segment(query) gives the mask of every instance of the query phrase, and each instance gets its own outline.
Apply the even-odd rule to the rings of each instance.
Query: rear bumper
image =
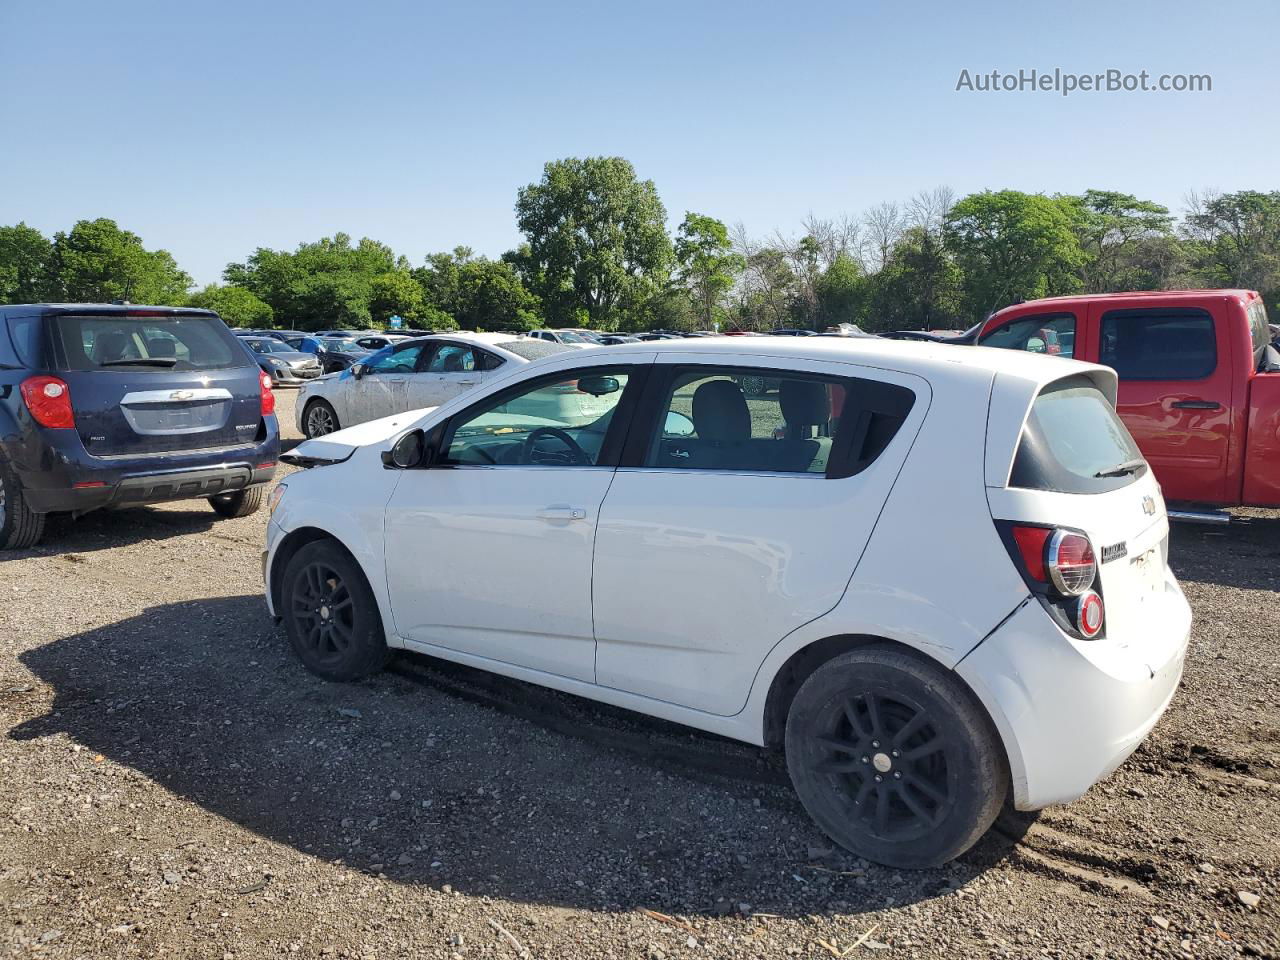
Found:
[[[1153,609],[1148,631],[1126,644],[1114,639],[1078,642],[1062,633],[1038,604],[1030,601],[972,652],[955,668],[986,706],[1004,742],[1009,759],[1016,808],[1029,810],[1074,800],[1117,768],[1148,735],[1170,702],[1181,680],[1191,621],[1190,609],[1175,579],[1169,575],[1165,594]]]
[[[24,489],[25,501],[34,512],[84,512],[104,507],[130,505],[213,496],[272,480],[280,450],[279,434],[274,415],[267,418],[266,440],[224,448],[132,457],[98,458],[86,453],[75,430],[42,430],[38,456],[11,460]]]

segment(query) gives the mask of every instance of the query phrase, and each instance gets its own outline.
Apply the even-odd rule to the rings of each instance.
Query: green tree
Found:
[[[353,246],[350,235],[338,233],[332,237],[301,244],[292,252],[259,248],[243,263],[228,264],[223,277],[230,284],[248,289],[273,308],[277,323],[283,327],[310,330],[366,327],[373,321],[371,306],[374,296],[374,278],[388,273],[408,271],[408,262],[382,243],[364,237]]]
[[[396,270],[376,275],[370,279],[370,297],[369,310],[373,322],[378,325],[386,325],[392,316],[398,316],[408,323],[421,321],[426,304],[422,288],[408,270]]]
[[[51,243],[40,231],[21,222],[16,225],[0,227],[0,303],[31,303],[44,299],[42,284],[51,252]]]
[[[240,287],[210,284],[189,296],[187,305],[213,310],[230,326],[245,328],[270,328],[273,323],[273,309],[250,291]]]
[[[530,330],[542,325],[538,300],[525,286],[515,266],[506,259],[496,261],[474,255],[469,247],[457,247],[452,252],[429,255],[425,267],[416,269],[413,273],[425,294],[426,301],[450,316],[463,328],[478,330]]]
[[[960,323],[962,274],[947,250],[942,233],[923,226],[907,228],[891,249],[886,264],[870,281],[870,319],[865,328],[871,331],[899,329],[925,329],[949,327]]]
[[[44,273],[43,287],[47,298],[72,302],[102,302],[123,299],[137,303],[168,304],[184,304],[192,282],[190,276],[178,268],[171,254],[166,250],[147,251],[138,235],[121,228],[109,218],[78,221],[69,232],[56,232]]]
[[[963,298],[968,317],[978,319],[999,308],[1019,300],[1073,292],[1080,287],[1078,272],[1086,259],[1073,227],[1076,204],[1056,198],[1010,190],[972,194],[957,202],[946,219],[946,241],[963,273]]]
[[[745,259],[733,251],[725,223],[708,216],[688,212],[678,231],[674,251],[679,270],[679,279],[687,287],[698,317],[704,328],[710,329],[716,321],[726,295],[745,266]]]
[[[1167,208],[1154,202],[1139,200],[1131,194],[1090,189],[1079,197],[1061,197],[1073,216],[1073,223],[1084,257],[1080,270],[1081,285],[1086,292],[1107,292],[1151,288],[1158,285],[1157,280],[1142,264],[1142,251],[1150,242],[1171,236],[1173,219]]]
[[[1280,293],[1280,192],[1241,191],[1234,193],[1192,198],[1191,208],[1184,220],[1183,231],[1191,244],[1190,255],[1195,276],[1203,285],[1218,287],[1241,287],[1260,291],[1269,302]]]
[[[559,325],[573,320],[581,307],[592,327],[613,329],[629,310],[635,310],[665,285],[672,257],[671,242],[665,228],[666,213],[652,181],[639,181],[632,165],[621,157],[593,157],[584,159],[570,158],[546,164],[541,182],[520,188],[516,204],[517,224],[528,240],[527,276],[534,277],[549,321]]]
[[[815,282],[816,322],[822,326],[831,326],[843,323],[862,324],[865,320],[865,311],[870,292],[870,286],[860,267],[848,254],[841,252]]]

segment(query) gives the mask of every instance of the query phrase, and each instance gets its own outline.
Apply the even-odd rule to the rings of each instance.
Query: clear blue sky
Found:
[[[643,2],[305,2],[222,0],[216,3],[0,0],[0,224],[25,220],[49,234],[82,218],[108,216],[166,249],[203,285],[258,245],[285,248],[340,230],[383,240],[418,264],[427,253],[465,244],[494,257],[518,241],[512,208],[518,187],[538,178],[544,161],[572,155],[622,154],[656,184],[674,226],[689,209],[745,224],[754,232],[795,231],[806,212],[835,216],[946,183],[959,194],[992,186],[1061,193],[1096,187],[1126,191],[1179,208],[1190,188],[1280,189],[1277,177],[1280,5],[1271,0],[1015,3],[852,0],[800,3]],[[1212,74],[1212,93],[990,94],[955,92],[958,73],[1031,68]]]

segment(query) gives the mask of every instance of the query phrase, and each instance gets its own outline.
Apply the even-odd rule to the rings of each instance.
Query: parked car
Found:
[[[103,507],[145,504],[167,500],[205,498],[220,516],[239,517],[254,512],[261,504],[263,485],[273,476],[280,445],[270,381],[215,313],[205,310],[98,304],[0,306],[0,549],[30,547],[39,541],[49,512],[81,513]]]
[[[915,345],[863,339],[717,340],[572,351],[524,365],[430,411],[396,415],[303,443],[288,456],[309,468],[284,479],[273,496],[264,570],[268,603],[303,663],[322,678],[351,681],[379,670],[395,647],[456,661],[752,743],[783,745],[792,781],[807,811],[834,840],[863,857],[898,867],[934,866],[961,854],[986,831],[1010,793],[1019,810],[1069,802],[1121,763],[1157,721],[1179,684],[1190,624],[1190,610],[1166,561],[1168,529],[1159,487],[1114,411],[1116,376],[1107,368],[1006,351],[975,351],[965,364]],[[593,420],[549,416],[545,399],[573,389],[603,401]],[[745,369],[783,384],[771,409],[750,408],[734,380]]]
[[[640,342],[637,337],[629,335],[619,334],[607,334],[598,338],[597,342],[601,345],[614,346],[626,343]]]
[[[1264,302],[1256,292],[1241,290],[1192,290],[1112,294],[1043,299],[1011,306],[992,315],[975,334],[978,344],[1075,358],[1110,366],[1119,374],[1118,412],[1153,468],[1168,499],[1188,505],[1280,507],[1280,356],[1272,345]],[[1178,513],[1189,518],[1211,519],[1216,515],[1189,508]]]
[[[357,345],[368,351],[377,351],[396,343],[402,342],[410,338],[406,335],[392,334],[365,334],[354,338]]]
[[[357,345],[354,339],[322,336],[307,336],[298,341],[295,346],[299,352],[314,355],[320,364],[324,373],[333,373],[348,369],[352,365],[370,355],[369,351]]]
[[[815,336],[817,332],[809,329],[795,328],[776,328],[767,332],[772,336]]]
[[[547,329],[529,331],[526,336],[530,338],[543,340],[549,342],[582,346],[587,346],[595,344],[593,340],[576,331],[565,329],[555,330]]]
[[[324,378],[302,387],[296,403],[298,429],[305,437],[312,438],[364,422],[413,409],[437,406],[509,369],[542,357],[572,349],[567,345],[486,333],[458,332],[412,339],[392,346],[361,360],[356,366],[338,376]],[[568,389],[557,400],[553,413],[593,411],[593,397]]]
[[[238,339],[252,352],[260,368],[271,377],[273,386],[284,384],[296,384],[321,376],[322,368],[316,355],[293,350],[283,341],[272,338],[240,335]]]

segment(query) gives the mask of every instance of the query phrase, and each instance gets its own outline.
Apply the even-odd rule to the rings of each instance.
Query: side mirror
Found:
[[[668,437],[676,437],[683,438],[692,436],[695,431],[694,423],[690,418],[676,411],[669,411],[664,422],[664,435]]]
[[[622,387],[617,377],[607,376],[591,376],[577,379],[577,390],[598,397],[618,392]]]
[[[387,469],[412,469],[423,465],[428,458],[425,437],[422,430],[416,429],[403,434],[390,449],[383,451],[381,455],[382,462]]]
[[[366,374],[367,370],[366,366],[362,363],[356,363],[351,366],[350,370],[352,375],[356,379],[361,379]]]

